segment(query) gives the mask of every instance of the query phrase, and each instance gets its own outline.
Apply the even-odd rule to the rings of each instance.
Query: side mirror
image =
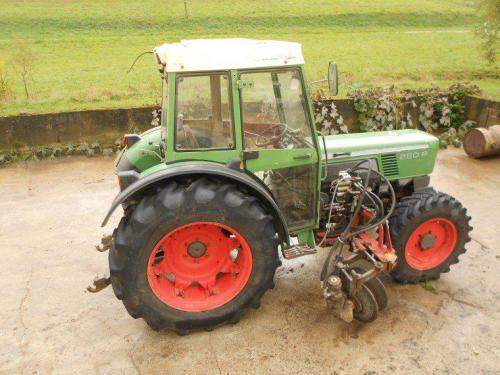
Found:
[[[329,63],[328,74],[328,82],[330,94],[332,96],[336,96],[338,93],[338,73],[337,66],[336,62],[332,61]]]

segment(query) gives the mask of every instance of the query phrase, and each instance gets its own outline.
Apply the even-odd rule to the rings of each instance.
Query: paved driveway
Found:
[[[14,165],[0,170],[0,248],[1,254],[0,373],[188,373],[192,374],[247,373],[384,373],[391,371],[410,373],[493,373],[499,370],[500,356],[500,244],[500,158],[478,161],[470,160],[459,150],[447,150],[439,154],[439,160],[432,182],[437,189],[450,193],[463,202],[473,217],[473,240],[457,265],[439,281],[424,289],[421,285],[403,286],[388,281],[389,305],[376,322],[366,325],[355,323],[349,325],[335,319],[325,308],[317,280],[324,255],[306,257],[284,262],[276,277],[276,288],[265,295],[261,309],[249,312],[239,324],[181,337],[169,332],[155,333],[143,321],[130,318],[109,287],[99,294],[86,293],[85,288],[97,273],[107,272],[107,255],[93,251],[102,234],[111,232],[119,219],[116,213],[107,229],[100,228],[100,223],[117,189],[111,160],[80,158]]]

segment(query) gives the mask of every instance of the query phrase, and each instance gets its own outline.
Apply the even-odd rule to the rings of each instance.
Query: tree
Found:
[[[14,70],[17,74],[19,74],[22,80],[27,101],[31,97],[28,88],[28,83],[32,77],[34,61],[34,55],[31,49],[24,44],[20,44],[18,47],[18,51],[13,55],[11,63]]]
[[[476,33],[481,40],[481,47],[483,51],[483,54],[487,62],[493,64],[496,60],[496,56],[499,42],[500,24],[500,0],[479,0],[478,7],[483,21],[481,25],[477,28]]]
[[[183,1],[184,5],[184,8],[185,18],[189,18],[188,3],[188,1],[186,0]]]

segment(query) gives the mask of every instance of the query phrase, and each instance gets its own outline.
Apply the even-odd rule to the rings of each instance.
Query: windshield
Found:
[[[241,74],[240,80],[246,83],[245,88],[241,90],[242,104],[242,115],[245,145],[245,149],[280,148],[307,148],[312,146],[312,137],[309,119],[307,112],[307,104],[304,93],[299,69],[284,70],[263,72],[251,72]]]

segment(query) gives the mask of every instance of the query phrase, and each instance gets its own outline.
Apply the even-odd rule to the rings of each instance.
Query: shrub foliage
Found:
[[[466,95],[480,95],[480,89],[474,85],[463,83],[457,83],[445,89],[435,86],[413,90],[407,89],[399,90],[392,86],[385,88],[377,87],[363,91],[357,90],[347,94],[354,101],[354,108],[358,115],[358,125],[361,132],[390,130],[410,128],[420,128],[439,137],[442,148],[451,145],[460,146],[462,138],[470,127],[475,126],[473,122],[465,120],[465,107],[464,100]],[[321,91],[313,95],[313,107],[317,126],[322,134],[328,134],[347,133],[347,127],[343,124],[343,120],[332,101],[326,98]],[[410,111],[417,111],[418,115],[417,124],[412,119]]]

